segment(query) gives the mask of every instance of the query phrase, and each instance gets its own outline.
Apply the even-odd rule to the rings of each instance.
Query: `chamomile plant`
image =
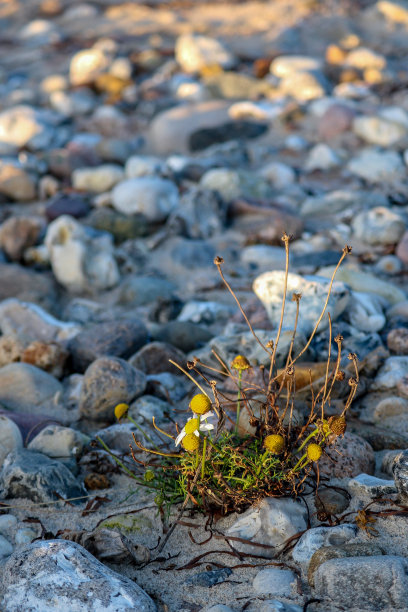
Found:
[[[321,378],[313,381],[310,369],[310,396],[303,422],[295,418],[297,402],[297,369],[300,359],[310,345],[326,311],[336,271],[351,249],[345,247],[330,282],[327,297],[314,328],[305,345],[297,355],[293,353],[301,296],[295,293],[292,298],[296,303],[296,313],[291,340],[284,368],[278,369],[276,363],[277,349],[282,329],[287,289],[289,258],[289,238],[285,233],[283,237],[286,253],[286,266],[280,322],[274,338],[264,345],[253,329],[237,297],[222,271],[223,259],[216,258],[215,263],[222,279],[236,301],[254,338],[268,355],[269,367],[262,370],[263,376],[248,379],[250,371],[258,368],[245,355],[237,354],[230,364],[216,355],[220,367],[208,366],[196,358],[184,367],[173,362],[197,386],[197,391],[186,406],[185,418],[173,427],[159,428],[153,418],[153,428],[164,443],[146,445],[134,436],[134,445],[131,450],[134,461],[149,473],[149,485],[157,490],[156,503],[161,507],[184,501],[182,508],[189,504],[208,513],[225,514],[232,511],[241,511],[265,497],[296,496],[303,492],[307,483],[317,485],[319,478],[319,463],[329,447],[334,446],[346,429],[346,414],[356,393],[359,377],[357,355],[349,353],[349,367],[342,370],[342,336],[332,337],[332,328],[329,314],[328,358]],[[338,413],[327,417],[326,412],[337,384],[341,384],[343,389],[343,403]],[[127,418],[123,406],[115,408],[117,418]],[[245,412],[250,429],[242,428],[242,419]],[[224,382],[228,379],[235,391],[227,392]],[[332,342],[337,346],[336,355],[332,354]]]

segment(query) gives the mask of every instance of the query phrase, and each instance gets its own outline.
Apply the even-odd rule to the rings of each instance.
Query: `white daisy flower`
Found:
[[[175,441],[175,445],[178,446],[187,434],[193,434],[199,437],[199,432],[210,431],[214,429],[214,425],[205,421],[215,414],[211,411],[208,412],[199,416],[189,418],[183,428],[180,432]]]

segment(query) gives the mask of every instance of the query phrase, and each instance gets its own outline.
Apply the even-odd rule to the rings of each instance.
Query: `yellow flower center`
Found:
[[[184,429],[187,435],[188,434],[192,434],[199,429],[199,418],[194,418],[192,419],[191,419],[185,424]]]
[[[231,364],[231,367],[236,369],[239,370],[245,370],[251,367],[249,362],[247,358],[243,355],[239,355],[234,358],[234,359]]]
[[[315,443],[312,443],[308,445],[307,450],[307,456],[309,460],[313,462],[317,462],[320,458],[322,454],[322,449],[319,445]]]
[[[190,407],[192,411],[196,414],[200,415],[204,414],[210,410],[211,410],[211,402],[207,395],[203,394],[196,394],[192,399],[190,403]]]
[[[182,444],[185,450],[192,452],[198,449],[199,445],[199,439],[194,433],[190,433],[190,434],[185,435],[183,439],[182,440]]]
[[[120,403],[115,407],[114,412],[116,419],[119,420],[125,415],[129,408],[129,405],[125,403]]]
[[[264,441],[264,447],[270,452],[274,454],[279,454],[283,452],[285,445],[285,441],[282,435],[277,434],[267,435]]]

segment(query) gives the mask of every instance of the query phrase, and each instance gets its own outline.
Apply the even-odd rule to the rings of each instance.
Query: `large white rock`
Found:
[[[113,571],[101,563],[81,546],[73,542],[61,540],[37,541],[15,553],[7,562],[4,569],[2,597],[0,604],[1,609],[11,612],[20,612],[25,609],[34,612],[56,612],[57,610],[73,612],[130,612],[136,610],[140,612],[155,612],[156,606],[149,596],[133,581]]]
[[[372,333],[379,331],[383,328],[386,322],[386,318],[383,312],[384,301],[374,294],[355,291],[354,290],[347,311],[347,316],[351,324],[358,330]]]
[[[185,72],[193,73],[198,71],[207,66],[219,65],[224,68],[230,68],[234,65],[236,60],[232,54],[219,40],[196,34],[184,34],[177,39],[175,47],[175,58]]]
[[[155,222],[163,221],[179,204],[179,196],[177,188],[171,181],[156,177],[144,176],[136,178],[124,180],[115,186],[112,192],[112,203],[116,210],[128,215],[136,213],[142,213],[148,219]]]
[[[238,517],[237,521],[227,530],[226,535],[240,538],[250,541],[246,544],[232,540],[233,546],[239,550],[256,554],[261,554],[273,559],[289,538],[301,531],[305,530],[307,526],[307,511],[303,504],[291,498],[266,498],[256,507],[252,507]],[[268,545],[272,548],[261,548],[250,544],[253,542]]]
[[[296,303],[291,299],[294,292],[302,295],[300,302],[300,313],[297,330],[307,335],[311,333],[323,309],[329,288],[329,282],[325,278],[317,276],[302,276],[289,272],[288,279],[283,327],[293,328],[296,314]],[[257,277],[253,284],[253,290],[263,304],[270,320],[276,328],[279,324],[284,290],[285,271],[274,271],[264,273]],[[344,283],[334,281],[327,308],[334,322],[346,308],[349,302],[349,292]],[[324,316],[321,322],[320,330],[328,326],[328,317]]]
[[[373,391],[387,391],[396,388],[398,382],[404,377],[408,375],[408,356],[393,356],[386,359],[384,363],[379,370],[370,388]]]
[[[66,288],[73,291],[84,291],[90,288],[105,289],[112,287],[119,282],[119,271],[113,255],[112,235],[106,233],[95,236],[88,234],[85,228],[77,222],[74,218],[64,214],[48,225],[45,241],[49,254],[53,272],[57,280]]]
[[[314,553],[320,548],[326,546],[336,546],[344,544],[356,536],[358,530],[356,525],[346,523],[341,525],[330,527],[317,527],[310,529],[303,534],[292,551],[292,556],[295,561],[301,565],[303,571],[307,571],[307,568]]]
[[[82,452],[84,438],[79,432],[71,428],[58,425],[50,424],[43,429],[31,440],[27,447],[30,450],[40,452],[52,458],[66,458],[78,456]]]

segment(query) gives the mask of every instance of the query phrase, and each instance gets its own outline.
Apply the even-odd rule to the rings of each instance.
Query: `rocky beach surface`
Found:
[[[120,0],[10,0],[0,4],[0,609],[6,612],[155,612],[318,612],[408,610],[408,4],[405,0],[228,2],[178,1],[124,2]],[[179,509],[169,518],[158,511],[152,488],[138,486],[112,458],[106,447],[132,470],[129,444],[148,431],[153,443],[162,443],[150,422],[168,431],[184,422],[195,385],[168,360],[182,365],[195,357],[215,367],[214,351],[228,364],[241,353],[255,366],[269,364],[213,263],[215,255],[224,258],[223,273],[232,285],[259,338],[265,343],[275,337],[280,319],[285,263],[284,232],[291,236],[288,294],[302,293],[296,351],[304,346],[324,305],[332,274],[346,244],[353,249],[338,271],[328,303],[333,337],[343,335],[342,367],[347,371],[349,352],[358,354],[360,381],[343,439],[320,460],[320,489],[301,498],[266,499],[246,511],[211,521],[188,508],[163,549],[159,547]],[[320,379],[328,357],[329,325],[325,316],[301,363],[308,381]],[[276,366],[284,366],[291,339],[296,305],[287,301]],[[308,390],[299,388],[295,409],[298,420],[307,414]],[[331,414],[341,412],[345,395],[342,384],[332,397]],[[114,407],[124,401],[134,422],[115,419]],[[240,430],[251,427],[243,410]]]

